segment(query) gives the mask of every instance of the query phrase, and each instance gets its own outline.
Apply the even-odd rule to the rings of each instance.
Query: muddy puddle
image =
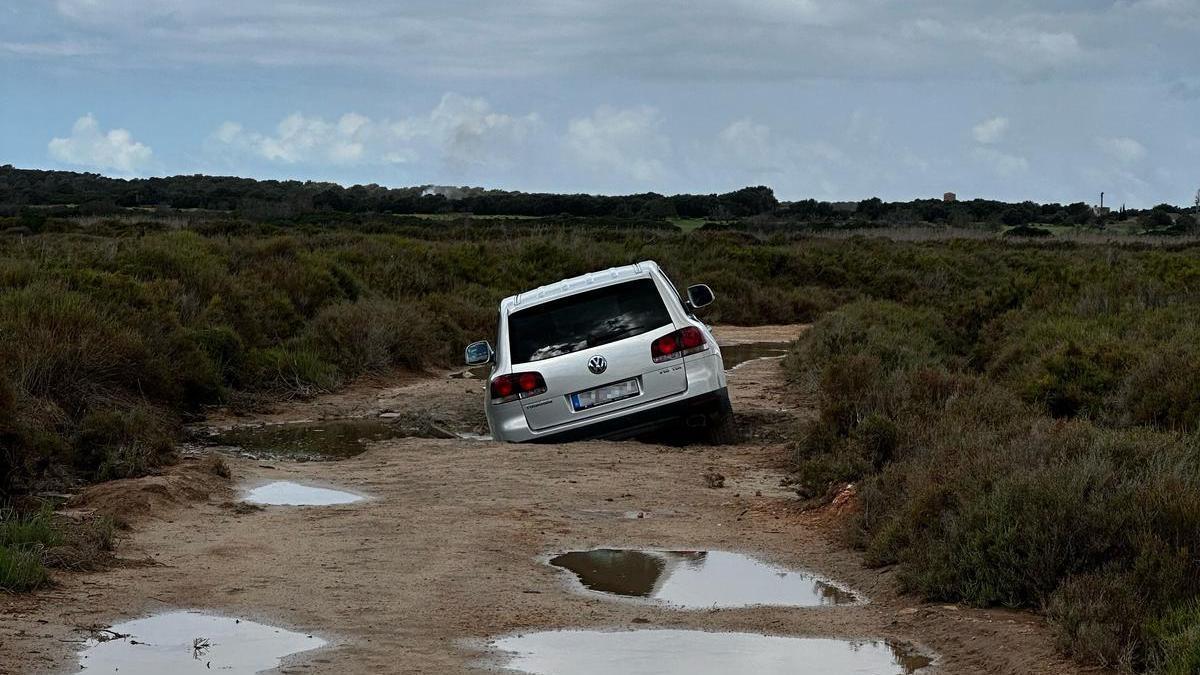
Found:
[[[176,611],[118,624],[88,641],[78,656],[78,663],[86,672],[109,673],[119,672],[125,675],[149,675],[222,672],[255,673],[277,668],[285,657],[324,646],[326,641],[317,637],[251,621],[184,611]]]
[[[482,442],[487,441],[492,441],[493,437],[487,433],[465,432],[461,432],[456,434],[459,439],[473,441],[478,441]]]
[[[732,370],[750,361],[766,358],[780,358],[787,354],[790,342],[757,342],[724,346],[720,347],[724,365],[726,370]]]
[[[448,376],[452,379],[483,380],[487,379],[491,371],[491,365],[470,368],[460,371],[452,373]]]
[[[258,459],[298,459],[314,461],[343,459],[363,453],[371,442],[416,435],[402,424],[374,419],[347,419],[319,422],[273,424],[255,427],[241,427],[208,435],[206,441],[211,445],[235,447],[241,454]]]
[[[792,570],[768,564],[745,555],[722,551],[671,551],[599,549],[564,553],[550,559],[550,564],[572,572],[586,590],[612,595],[650,600],[685,609],[724,608],[768,605],[783,606],[815,606],[849,604],[863,601],[853,591],[801,570]]]
[[[526,673],[546,675],[651,675],[693,675],[738,673],[811,675],[910,675],[931,664],[931,658],[890,642],[768,636],[748,633],[723,633],[681,630],[589,631],[564,630],[533,633],[497,639],[492,644],[498,650],[509,653],[504,667]]]
[[[295,506],[324,506],[350,504],[364,500],[364,496],[344,491],[305,485],[288,481],[275,481],[246,491],[243,496],[243,501],[250,503],[262,505]]]

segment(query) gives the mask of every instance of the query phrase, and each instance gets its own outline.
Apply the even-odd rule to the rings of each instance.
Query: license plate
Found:
[[[640,393],[640,388],[636,378],[569,395],[574,411],[580,411],[610,403],[635,396]]]

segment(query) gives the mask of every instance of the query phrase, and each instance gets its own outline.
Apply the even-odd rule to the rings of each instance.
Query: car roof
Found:
[[[652,270],[658,270],[658,265],[653,261],[644,261],[634,264],[611,268],[565,279],[508,297],[501,301],[501,311],[507,313],[585,291],[639,278],[649,277]]]

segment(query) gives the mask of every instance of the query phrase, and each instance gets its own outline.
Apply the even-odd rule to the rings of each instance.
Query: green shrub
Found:
[[[49,580],[48,572],[42,563],[39,554],[35,551],[0,546],[0,590],[10,592],[19,592],[33,590],[46,584]]]
[[[99,517],[77,522],[57,516],[47,506],[30,513],[22,514],[10,509],[0,509],[0,590],[18,592],[36,589],[50,581],[46,567],[78,569],[94,569],[103,561],[108,559],[115,541],[115,525],[111,518]]]
[[[932,600],[1046,609],[1060,632],[1060,645],[1082,661],[1135,670],[1166,662],[1164,639],[1152,636],[1152,623],[1200,590],[1200,438],[1159,429],[1192,429],[1193,367],[1178,336],[1191,331],[1179,316],[1154,310],[1183,331],[1151,327],[1115,311],[1101,322],[1072,318],[1057,306],[1063,300],[1040,296],[1022,317],[1007,310],[986,321],[954,322],[966,331],[956,335],[935,321],[915,320],[922,312],[866,302],[852,303],[819,320],[783,363],[792,381],[815,393],[821,412],[792,447],[797,492],[805,498],[828,497],[838,483],[858,481],[860,507],[849,534],[871,565],[897,565],[902,586]],[[1186,670],[1191,629],[1185,622],[1159,632],[1180,636],[1170,651]],[[1124,334],[1155,345],[1170,341],[1178,348],[1138,354],[1137,341],[1120,339]]]
[[[1057,588],[1048,605],[1048,615],[1055,625],[1060,649],[1081,661],[1111,668],[1131,670],[1139,665],[1135,647],[1142,639],[1146,607],[1139,595],[1135,580],[1127,573],[1101,571],[1080,574],[1067,579]]]
[[[1150,662],[1155,672],[1165,675],[1188,675],[1200,672],[1200,601],[1193,599],[1174,608],[1161,617],[1151,622],[1148,628],[1152,648]]]
[[[1141,360],[1125,377],[1118,391],[1118,420],[1126,424],[1147,425],[1170,429],[1187,430],[1200,428],[1200,352],[1190,345],[1186,347],[1166,346],[1143,355]]]
[[[855,357],[877,360],[880,374],[946,362],[948,355],[943,346],[950,338],[943,320],[936,312],[912,308],[891,302],[859,301],[845,306],[821,318],[795,345],[783,365],[795,381],[813,383],[817,374],[831,364]]]
[[[44,508],[29,514],[21,515],[10,509],[0,510],[0,545],[12,548],[50,547],[61,545],[63,541],[62,534],[55,525],[52,512],[48,509]]]
[[[306,348],[277,347],[273,348],[250,350],[247,360],[248,381],[254,388],[271,389],[295,393],[308,394],[331,390],[342,382],[336,366],[322,360],[318,354]]]
[[[352,376],[367,372],[377,372],[396,366],[419,368],[429,364],[432,356],[440,351],[429,316],[418,304],[371,299],[328,306],[316,315],[309,324],[302,339],[308,350],[324,361],[335,365],[343,376]]]
[[[1056,351],[1046,355],[1037,363],[1036,370],[1022,388],[1028,400],[1041,403],[1051,415],[1058,417],[1071,417],[1083,412],[1098,413],[1106,397],[1117,385],[1123,366],[1123,355],[1109,347],[1085,349],[1070,341]]]
[[[93,410],[81,419],[74,441],[76,467],[97,480],[132,477],[144,474],[150,469],[161,465],[172,457],[175,431],[161,414],[145,406],[137,405],[128,407]]]

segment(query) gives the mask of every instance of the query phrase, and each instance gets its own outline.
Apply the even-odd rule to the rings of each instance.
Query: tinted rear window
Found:
[[[652,279],[640,279],[574,295],[511,313],[508,321],[510,346],[514,363],[531,362],[565,354],[635,336],[672,323],[657,289]]]

